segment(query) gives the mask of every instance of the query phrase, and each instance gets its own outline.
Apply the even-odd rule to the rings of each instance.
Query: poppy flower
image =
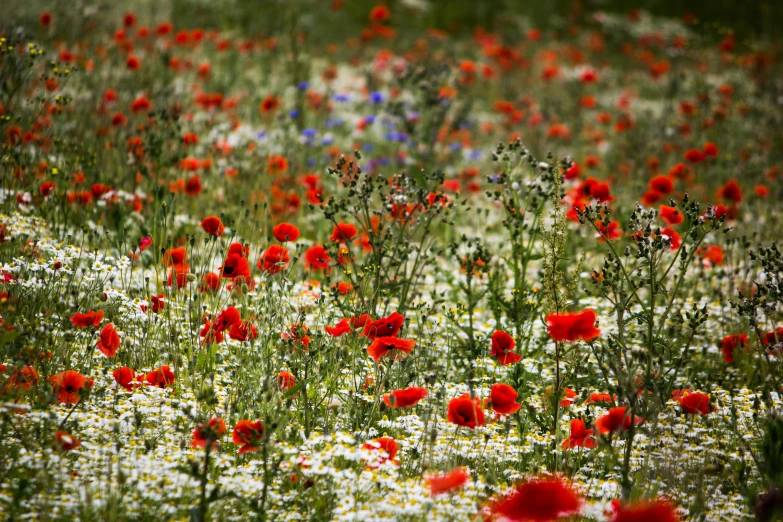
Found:
[[[59,403],[64,404],[75,404],[79,403],[83,395],[87,390],[91,389],[94,383],[93,380],[73,370],[67,370],[51,377],[50,381],[53,386],[53,392],[58,398]]]
[[[601,329],[594,327],[597,320],[596,313],[592,310],[588,309],[581,312],[571,313],[555,313],[549,314],[546,318],[549,336],[556,342],[574,342],[579,340],[586,341],[590,341],[596,339],[601,333]]]
[[[289,261],[290,261],[288,249],[279,245],[270,245],[265,251],[259,259],[257,265],[259,269],[270,274],[275,274],[286,268]]]
[[[706,157],[714,158],[718,156],[719,151],[718,146],[711,142],[707,142],[703,147],[703,151]]]
[[[610,194],[610,187],[608,183],[596,183],[589,187],[589,194],[592,198],[597,199],[602,203],[614,201],[615,197]]]
[[[610,519],[610,522],[679,522],[680,518],[675,507],[668,501],[664,499],[658,499],[654,501],[641,501],[634,504],[624,506],[617,504]]]
[[[722,341],[722,350],[724,357],[724,361],[731,364],[734,360],[734,353],[737,348],[746,347],[749,343],[749,337],[745,334],[733,334],[724,337]]]
[[[328,325],[324,327],[327,334],[333,337],[339,337],[343,335],[352,331],[352,327],[351,327],[347,318],[344,318],[333,327],[329,326]]]
[[[148,384],[161,388],[165,388],[174,383],[175,381],[175,375],[167,364],[159,368],[148,373],[144,377]]]
[[[202,220],[201,225],[204,231],[210,235],[215,236],[220,236],[225,232],[225,227],[220,218],[213,216],[208,216]]]
[[[300,237],[300,233],[299,229],[295,226],[289,223],[280,223],[273,228],[273,234],[276,239],[281,242],[294,242]]]
[[[159,295],[154,295],[150,297],[150,301],[152,305],[152,312],[157,313],[165,308],[165,299],[164,294],[157,294]]]
[[[502,517],[506,520],[532,522],[547,522],[575,514],[581,509],[582,501],[580,496],[560,478],[554,477],[550,478],[535,478],[517,485],[512,492],[494,501],[490,508],[493,515]]]
[[[273,96],[269,95],[263,99],[259,105],[259,110],[263,113],[269,113],[275,111],[279,107],[280,103],[279,99]]]
[[[376,467],[388,461],[398,466],[400,462],[394,459],[398,452],[399,447],[397,442],[393,438],[387,437],[380,437],[365,443],[362,447],[362,449],[375,452],[376,451],[384,452],[386,456],[381,457],[375,462],[373,467]]]
[[[200,291],[203,292],[208,290],[215,291],[219,290],[220,286],[220,278],[216,273],[208,272],[203,276]]]
[[[97,342],[96,346],[103,354],[110,358],[115,357],[120,344],[120,338],[112,323],[110,323],[104,327],[100,334],[99,340]]]
[[[769,195],[770,191],[770,190],[767,186],[763,185],[757,185],[754,187],[754,191],[757,196],[761,198],[765,198]]]
[[[670,228],[661,228],[661,234],[669,239],[670,243],[670,250],[677,250],[681,245],[682,240],[680,235],[677,232]]]
[[[681,406],[684,412],[688,414],[708,414],[715,410],[710,406],[710,396],[706,394],[698,392],[693,393],[693,392],[684,391],[683,393],[678,394],[677,401]]]
[[[595,223],[599,231],[597,237],[601,242],[605,242],[607,238],[609,240],[619,239],[622,235],[622,231],[620,228],[620,223],[617,221],[611,221],[606,227],[600,220],[595,222]]]
[[[81,445],[81,441],[69,433],[65,431],[61,430],[57,430],[54,435],[54,444],[55,448],[59,451],[70,451],[77,448]]]
[[[165,253],[164,258],[167,264],[172,265],[176,265],[181,264],[185,262],[187,258],[187,250],[183,247],[177,247],[179,248],[167,249]]]
[[[779,343],[783,343],[783,327],[777,327],[775,330],[765,333],[761,340],[764,347],[765,346],[773,346]]]
[[[91,311],[84,314],[80,313],[75,313],[70,319],[72,324],[80,328],[84,328],[89,326],[98,327],[102,321],[104,315],[103,311]]]
[[[287,159],[283,156],[279,155],[273,155],[269,157],[268,164],[268,168],[271,174],[276,174],[283,173],[288,170],[288,163]]]
[[[665,205],[660,205],[660,216],[668,225],[672,226],[677,225],[683,222],[684,216],[677,208]]]
[[[149,236],[145,236],[139,240],[139,248],[140,252],[142,252],[147,249],[147,248],[153,244],[153,239]]]
[[[410,387],[402,390],[397,390],[383,396],[383,400],[386,405],[392,408],[407,408],[415,405],[428,394],[428,390],[420,387]]]
[[[698,163],[702,162],[705,158],[705,154],[701,150],[695,149],[691,149],[686,152],[685,157],[686,160],[692,163]]]
[[[470,478],[470,475],[466,468],[460,467],[442,474],[435,474],[425,477],[425,481],[429,488],[432,496],[436,496],[463,488]]]
[[[320,245],[314,245],[305,252],[304,257],[306,267],[312,270],[317,270],[328,269],[331,259],[324,247]]]
[[[280,391],[285,391],[294,387],[295,383],[295,379],[294,375],[289,372],[285,371],[280,371],[277,377],[277,381],[278,387]]]
[[[461,396],[451,399],[448,405],[448,411],[447,416],[450,423],[469,428],[474,429],[478,426],[483,426],[485,423],[485,416],[481,405],[481,401],[477,398],[470,399],[470,394],[466,393]]]
[[[592,435],[594,430],[586,428],[584,419],[572,419],[570,425],[570,433],[569,438],[563,441],[562,446],[565,449],[580,447],[589,448],[595,448],[597,445],[597,441]]]
[[[367,324],[364,329],[364,336],[373,339],[380,337],[393,337],[398,334],[405,320],[404,316],[395,311],[387,317],[378,319]]]
[[[646,191],[642,198],[642,203],[646,206],[650,207],[652,206],[663,198],[664,194],[656,190],[650,190]]]
[[[616,397],[608,393],[597,393],[595,392],[590,394],[588,398],[585,402],[585,404],[589,404],[602,403],[611,404],[616,401]]]
[[[9,378],[6,384],[6,392],[11,389],[24,390],[30,390],[38,381],[38,373],[33,367],[26,365],[15,370]]]
[[[127,58],[126,63],[128,69],[133,70],[138,70],[141,66],[141,62],[139,58],[133,55],[131,55]]]
[[[211,444],[215,448],[219,440],[227,431],[226,425],[222,418],[212,417],[208,422],[200,425],[195,428],[192,434],[191,447],[195,448],[202,447],[206,447],[207,444]]]
[[[233,326],[241,324],[241,317],[239,312],[234,306],[229,306],[220,313],[216,319],[214,327],[216,331],[221,332],[228,330]]]
[[[497,329],[493,334],[491,338],[491,349],[490,356],[495,357],[500,365],[511,365],[518,362],[523,358],[519,355],[511,352],[515,347],[515,342],[512,336],[505,332]]]
[[[736,204],[742,202],[742,190],[738,183],[735,179],[731,179],[726,184],[719,188],[716,195],[718,199],[721,199],[732,202]]]
[[[627,407],[623,406],[610,408],[609,412],[605,415],[598,418],[595,423],[595,427],[600,434],[606,434],[630,429],[632,416],[626,415]],[[644,420],[637,416],[633,416],[633,422],[640,425]]]
[[[722,264],[723,260],[723,248],[713,245],[708,245],[697,248],[696,255],[705,261],[705,264],[713,265],[718,265]]]
[[[232,442],[241,446],[238,453],[241,454],[249,452],[255,452],[260,447],[264,433],[264,424],[260,421],[243,420],[238,421],[235,426],[232,433]]]
[[[658,192],[665,195],[671,193],[674,189],[672,181],[670,177],[662,175],[653,177],[649,184],[650,189]]]
[[[231,253],[227,257],[221,269],[221,276],[224,278],[248,282],[251,278],[250,271],[250,266],[246,258],[241,255],[235,253]]]
[[[132,391],[134,387],[141,385],[136,380],[136,374],[134,370],[128,367],[120,367],[115,369],[112,375],[115,381],[121,387],[128,391]]]
[[[234,340],[243,342],[251,339],[255,339],[259,336],[256,327],[252,323],[246,322],[239,322],[241,323],[232,325],[228,333],[229,337]]]
[[[395,337],[377,337],[368,348],[368,353],[377,363],[383,355],[394,353],[396,358],[397,351],[407,354],[415,347],[415,340],[408,340]]]
[[[516,390],[512,387],[503,383],[497,383],[492,386],[490,394],[489,403],[495,413],[504,415],[507,414],[513,414],[521,408],[521,404],[517,403],[516,400],[519,396]]]
[[[52,16],[47,10],[40,15],[39,22],[40,23],[42,27],[47,27],[51,24],[52,20]]]
[[[351,240],[358,235],[358,229],[353,225],[340,222],[335,226],[333,232],[329,239],[335,242],[339,242],[343,243]]]

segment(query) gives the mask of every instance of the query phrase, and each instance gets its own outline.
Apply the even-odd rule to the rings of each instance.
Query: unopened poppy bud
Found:
[[[192,283],[193,282],[196,280],[196,275],[192,273],[187,273],[186,276],[187,281]]]

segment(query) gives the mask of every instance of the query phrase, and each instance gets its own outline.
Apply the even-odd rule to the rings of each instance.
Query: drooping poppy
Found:
[[[688,414],[700,414],[705,415],[710,413],[715,410],[710,403],[710,395],[699,392],[690,392],[686,391],[679,394],[676,400],[681,406],[684,412]]]
[[[428,390],[420,387],[410,387],[402,390],[397,390],[383,396],[383,400],[386,405],[392,408],[407,408],[415,405],[428,394]]]
[[[149,384],[161,388],[165,388],[174,383],[176,379],[175,375],[168,365],[164,365],[146,374],[145,379]]]
[[[331,259],[328,253],[324,247],[320,245],[314,245],[305,252],[304,257],[306,267],[312,270],[319,270],[328,269]]]
[[[399,449],[399,445],[393,438],[387,437],[380,437],[365,443],[362,447],[362,449],[385,454],[380,456],[373,462],[371,462],[371,467],[376,467],[388,461],[396,465],[399,465],[399,461],[394,459]]]
[[[609,522],[679,522],[680,518],[675,507],[668,500],[662,499],[658,499],[653,501],[646,500],[624,506],[617,504],[611,517]]]
[[[344,243],[350,241],[357,236],[358,232],[357,228],[354,225],[341,222],[335,225],[333,232],[329,239],[332,241],[337,242]]]

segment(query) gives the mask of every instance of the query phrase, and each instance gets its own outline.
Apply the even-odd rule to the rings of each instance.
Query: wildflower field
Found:
[[[783,89],[780,42],[685,12],[666,17],[643,10],[600,11],[573,0],[565,11],[528,13],[528,2],[477,2],[318,0],[269,1],[266,15],[240,1],[49,2],[33,0],[0,8],[0,514],[4,520],[78,521],[593,521],[634,522],[783,520],[783,255],[775,243],[783,226]]]

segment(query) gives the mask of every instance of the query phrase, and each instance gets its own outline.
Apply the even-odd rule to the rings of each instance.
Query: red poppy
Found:
[[[609,412],[605,415],[598,418],[595,423],[596,428],[600,434],[607,434],[622,430],[626,430],[630,429],[632,416],[626,415],[627,407],[623,406],[610,408]],[[640,425],[644,420],[637,416],[633,416],[633,422]]]
[[[339,242],[343,243],[351,240],[358,235],[358,231],[355,225],[343,223],[342,222],[335,225],[333,232],[329,239],[335,242]]]
[[[399,447],[397,442],[393,439],[389,437],[380,437],[365,443],[362,447],[362,449],[375,452],[379,451],[383,452],[387,455],[381,457],[374,463],[373,467],[376,467],[388,461],[396,465],[399,465],[399,461],[395,460],[394,458],[398,452]]]
[[[597,236],[600,242],[605,242],[607,238],[608,240],[619,239],[622,235],[622,230],[620,229],[620,225],[618,221],[611,221],[608,226],[604,226],[603,222],[599,220],[595,222],[596,226],[598,227],[599,233]]]
[[[364,329],[364,336],[373,339],[380,337],[393,337],[397,335],[404,323],[404,316],[395,311],[387,317],[378,319],[367,324]]]
[[[152,303],[152,312],[156,313],[165,308],[165,298],[163,293],[158,295],[154,295],[150,297],[151,305]]]
[[[658,499],[654,501],[641,501],[631,505],[623,506],[617,504],[609,522],[679,522],[680,518],[675,507],[668,501],[664,499]]]
[[[175,382],[175,375],[167,364],[157,369],[146,374],[145,379],[150,385],[157,386],[161,388],[165,388]]]
[[[201,225],[204,231],[210,235],[215,236],[220,236],[225,232],[225,228],[220,218],[213,216],[208,216],[202,220]]]
[[[601,329],[594,327],[597,320],[596,313],[592,310],[588,309],[581,312],[571,313],[556,313],[550,314],[545,318],[548,326],[548,332],[552,339],[558,342],[574,342],[579,340],[588,341],[595,340],[601,333]]]
[[[563,441],[562,446],[565,449],[580,447],[590,448],[594,448],[597,446],[597,442],[593,436],[593,429],[586,429],[585,422],[583,419],[572,419],[570,425],[570,433],[569,438]]]
[[[264,426],[261,421],[239,420],[234,427],[232,434],[232,439],[233,443],[241,446],[238,453],[241,454],[248,452],[255,452],[260,447],[264,433]]]
[[[231,339],[243,342],[251,339],[255,339],[259,336],[256,327],[252,323],[246,322],[239,322],[241,323],[232,325],[229,331],[229,336]]]
[[[312,270],[328,269],[331,259],[324,247],[320,245],[314,245],[305,252],[304,257],[306,267]]]
[[[478,426],[483,426],[485,423],[485,416],[481,405],[481,401],[477,398],[470,399],[470,394],[466,393],[461,396],[451,399],[448,406],[448,420],[453,424],[474,429]]]
[[[547,522],[575,514],[579,511],[582,505],[582,499],[575,491],[559,478],[555,477],[546,477],[533,479],[516,486],[512,492],[495,501],[490,508],[493,515],[499,515],[507,520],[533,522]]]
[[[705,155],[701,150],[695,149],[691,149],[686,152],[685,157],[686,160],[692,163],[699,163],[705,159]]]
[[[696,254],[707,263],[711,265],[721,265],[723,262],[723,250],[721,247],[713,245],[709,245],[697,248]]]
[[[216,273],[208,272],[203,276],[202,280],[202,284],[200,290],[202,292],[209,290],[215,291],[219,290],[220,284],[220,278]]]
[[[676,399],[681,406],[684,412],[688,414],[708,414],[715,410],[710,404],[710,396],[706,394],[698,392],[693,393],[686,390],[678,395]]]
[[[234,253],[230,253],[227,257],[222,267],[220,273],[223,278],[247,282],[251,279],[250,270],[250,266],[246,258],[239,254]]]
[[[762,342],[763,346],[773,346],[779,343],[783,343],[783,327],[777,327],[775,330],[765,333],[762,338]]]
[[[183,247],[177,247],[179,248],[167,249],[164,258],[167,264],[171,265],[175,265],[184,263],[187,257],[187,250]]]
[[[223,332],[230,329],[232,326],[241,324],[241,318],[240,313],[234,306],[230,306],[220,312],[214,325],[214,329],[219,332]]]
[[[104,327],[100,334],[99,340],[97,342],[96,346],[105,356],[112,358],[116,356],[116,353],[120,345],[120,338],[112,323],[110,323]]]
[[[52,16],[47,10],[40,15],[39,21],[42,27],[47,27],[51,24],[52,20]]]
[[[279,245],[270,245],[265,251],[257,263],[259,269],[271,274],[277,273],[286,268],[288,263],[290,260],[288,251],[286,248]]]
[[[737,181],[731,178],[726,184],[719,188],[716,195],[718,199],[730,201],[736,204],[742,202],[742,190]]]
[[[136,381],[136,374],[134,370],[128,367],[120,367],[115,369],[112,375],[117,384],[127,391],[132,391],[133,388],[142,385]]]
[[[407,408],[415,405],[428,394],[428,390],[420,387],[410,387],[402,390],[397,390],[383,396],[383,400],[385,404],[392,408]]]
[[[681,245],[681,241],[682,241],[681,237],[677,232],[670,228],[664,228],[660,230],[662,235],[669,238],[670,244],[670,250],[677,250]]]
[[[81,445],[81,441],[69,433],[62,430],[57,430],[54,435],[54,444],[55,448],[59,451],[70,451],[77,448]]]
[[[674,207],[669,206],[665,205],[660,205],[660,215],[663,220],[670,226],[677,225],[683,222],[684,218],[683,214],[679,210]]]
[[[374,23],[380,22],[384,22],[389,20],[391,15],[389,8],[383,4],[379,4],[374,7],[370,12],[369,17],[370,21]]]
[[[333,337],[339,337],[343,335],[352,331],[352,329],[347,318],[344,318],[333,327],[329,326],[328,325],[324,327],[327,334]]]
[[[61,404],[74,404],[79,403],[83,395],[87,390],[91,389],[94,383],[92,379],[88,378],[76,371],[72,370],[67,370],[51,377],[50,381],[53,386],[53,391]]]
[[[407,354],[415,347],[415,340],[408,340],[395,337],[377,337],[368,348],[368,353],[377,363],[383,355],[394,353],[396,358],[397,351]]]
[[[662,194],[668,194],[672,192],[674,188],[673,183],[670,177],[662,175],[653,177],[649,184],[650,189],[658,192]]]
[[[141,62],[139,58],[133,55],[131,55],[127,58],[126,63],[128,69],[132,70],[136,70],[140,68],[141,64]]]
[[[616,397],[608,393],[591,393],[589,397],[585,402],[585,404],[596,403],[605,403],[610,404],[615,403]]]
[[[192,434],[191,447],[195,448],[200,447],[206,447],[207,444],[211,444],[213,447],[217,446],[218,441],[227,431],[226,425],[222,418],[212,417],[208,422],[200,425],[195,428]]]
[[[278,387],[281,391],[285,391],[294,387],[295,383],[295,379],[294,375],[289,372],[281,371],[277,377],[277,381]]]
[[[38,382],[38,373],[33,367],[26,365],[15,370],[9,378],[6,384],[6,392],[13,388],[19,390],[29,390]]]
[[[490,394],[489,403],[495,413],[502,414],[512,414],[518,411],[521,407],[521,405],[515,401],[519,395],[513,387],[503,383],[497,383],[492,386]]]
[[[703,147],[703,151],[706,157],[710,157],[712,158],[717,157],[719,151],[718,146],[711,142],[707,142]]]
[[[761,198],[765,198],[769,195],[770,191],[770,190],[767,186],[763,185],[757,185],[754,187],[754,191],[757,196]]]
[[[746,347],[749,343],[749,337],[745,334],[733,334],[724,337],[722,341],[722,350],[724,357],[724,361],[731,364],[734,360],[734,353],[737,348]]]
[[[260,111],[264,113],[269,113],[275,111],[279,107],[280,103],[279,99],[273,96],[269,95],[263,99],[259,105]]]
[[[281,242],[294,242],[300,237],[300,233],[299,229],[295,226],[289,223],[281,223],[273,228],[273,234],[276,239]]]
[[[274,174],[283,173],[288,170],[288,163],[287,159],[283,156],[279,155],[273,155],[269,157],[268,166],[270,173]]]
[[[102,321],[104,315],[103,311],[91,311],[84,314],[80,313],[75,313],[70,319],[71,323],[80,328],[84,328],[89,326],[98,327]]]
[[[650,207],[663,198],[664,194],[656,190],[650,190],[646,191],[642,198],[642,203],[646,206]]]
[[[491,349],[490,356],[495,357],[500,365],[511,365],[518,362],[523,358],[519,355],[511,352],[515,347],[515,342],[512,336],[505,332],[498,329],[491,337]]]
[[[460,467],[442,474],[435,474],[427,476],[425,480],[430,489],[431,495],[435,496],[454,491],[463,488],[470,478],[470,475],[466,468]]]

